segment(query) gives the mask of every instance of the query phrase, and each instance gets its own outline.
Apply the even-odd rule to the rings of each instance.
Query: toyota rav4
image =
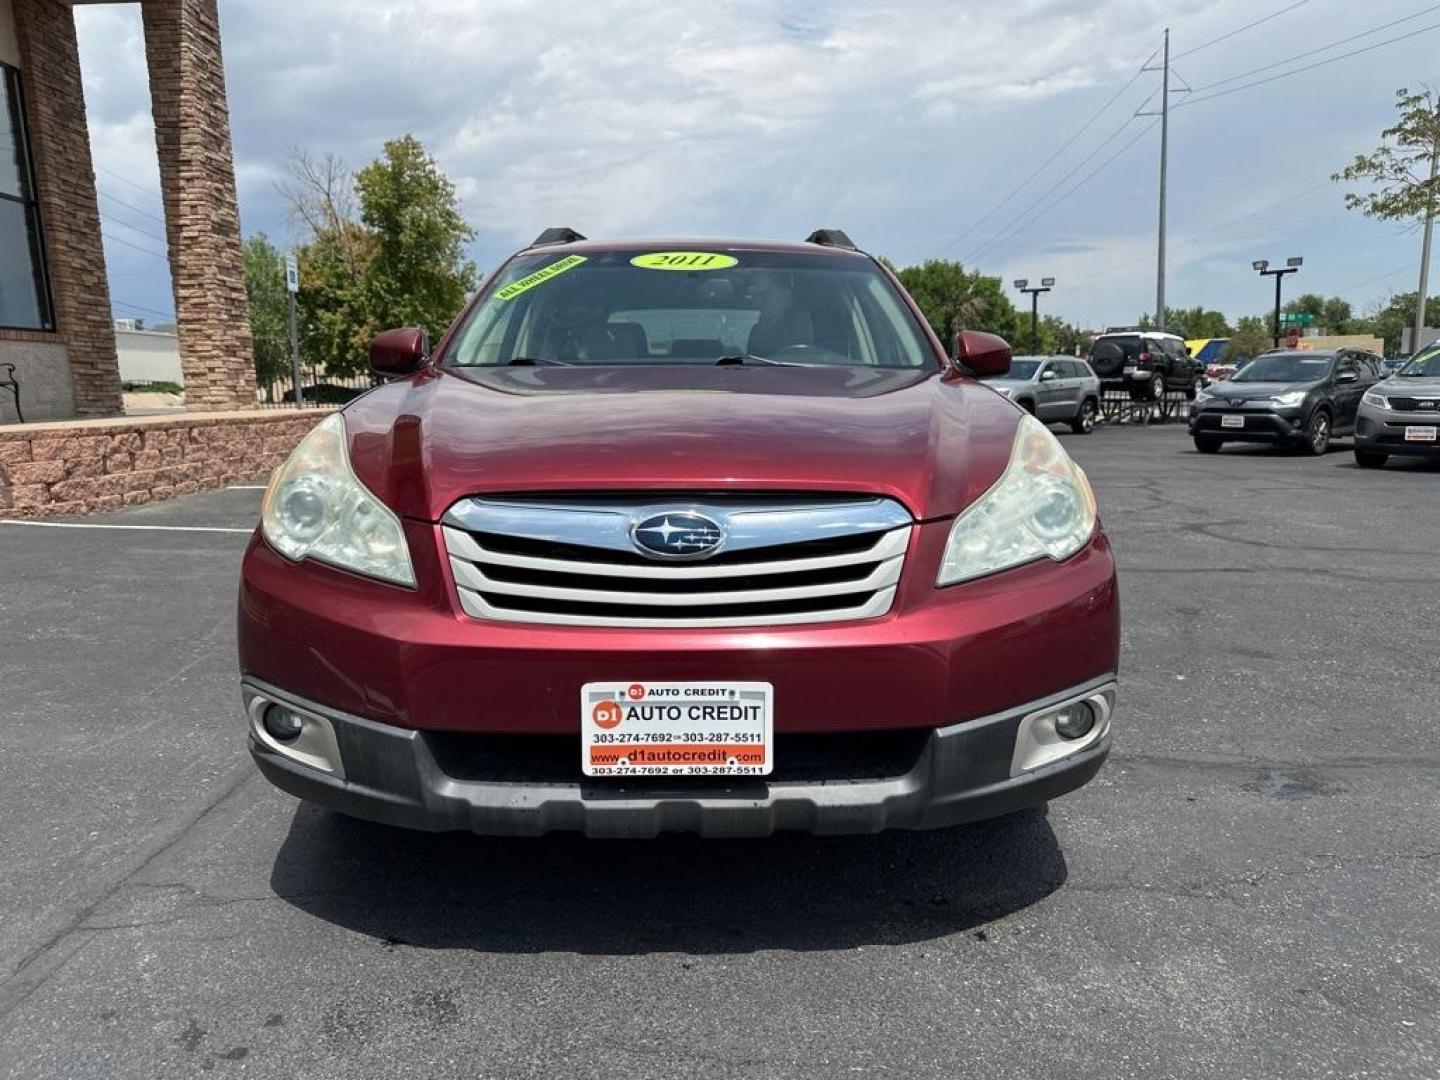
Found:
[[[838,833],[942,826],[1008,813],[1075,789],[1096,774],[1110,748],[1120,636],[1115,566],[1087,478],[1046,426],[976,380],[1008,369],[1011,350],[998,337],[962,330],[949,356],[895,276],[833,229],[802,242],[590,242],[570,230],[550,230],[500,267],[433,351],[420,330],[386,331],[371,345],[371,366],[389,381],[320,422],[272,477],[244,560],[239,605],[239,656],[251,754],[279,788],[346,814],[419,829],[530,835],[565,829],[597,836],[648,836],[671,830],[757,836],[785,828]]]

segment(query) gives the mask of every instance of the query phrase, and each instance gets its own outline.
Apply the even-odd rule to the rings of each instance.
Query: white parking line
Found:
[[[266,490],[266,485],[230,485],[225,490],[237,490],[248,491],[253,490],[258,491],[262,491]]]
[[[36,520],[0,519],[0,525],[9,525],[31,527],[76,529],[159,531],[249,534],[255,530],[249,528],[154,525],[132,525],[89,523],[56,522]]]

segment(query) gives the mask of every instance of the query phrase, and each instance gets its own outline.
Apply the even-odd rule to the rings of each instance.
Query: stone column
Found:
[[[56,340],[67,348],[75,412],[81,416],[105,416],[121,412],[120,382],[97,200],[72,8],[59,0],[14,0],[13,10],[46,255],[55,314]],[[50,335],[26,335],[29,340],[44,341]]]
[[[146,51],[187,408],[194,410],[253,408],[256,404],[251,332],[246,301],[241,240],[216,0],[141,0]]]

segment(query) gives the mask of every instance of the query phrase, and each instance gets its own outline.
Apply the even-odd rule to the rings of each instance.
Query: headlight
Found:
[[[1094,495],[1082,470],[1070,459],[1054,435],[1034,417],[1024,416],[1017,430],[1009,464],[994,486],[955,520],[943,555],[936,585],[950,585],[1046,557],[1059,561],[1077,553],[1090,539],[1097,519]]]
[[[1306,398],[1308,391],[1297,390],[1274,395],[1270,398],[1271,403],[1280,407],[1294,407],[1300,405]]]
[[[304,438],[283,465],[273,475],[265,493],[261,518],[263,535],[275,549],[291,560],[311,558],[392,583],[414,587],[415,577],[401,523],[355,476],[348,461],[344,420],[338,411],[325,419]]]
[[[1389,400],[1386,396],[1370,391],[1366,391],[1362,397],[1362,402],[1365,404],[1381,410],[1390,410],[1391,406]]]
[[[1198,391],[1194,400],[1195,405],[1200,406],[1217,399],[1217,395],[1205,390]]]

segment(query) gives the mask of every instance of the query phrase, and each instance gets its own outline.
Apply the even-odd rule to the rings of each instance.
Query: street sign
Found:
[[[1282,326],[1293,327],[1308,327],[1312,325],[1314,321],[1314,315],[1304,312],[1294,312],[1292,313],[1282,313],[1281,318],[1281,322]]]
[[[297,293],[299,285],[298,262],[295,256],[288,253],[285,257],[285,271],[287,291],[292,294]]]

